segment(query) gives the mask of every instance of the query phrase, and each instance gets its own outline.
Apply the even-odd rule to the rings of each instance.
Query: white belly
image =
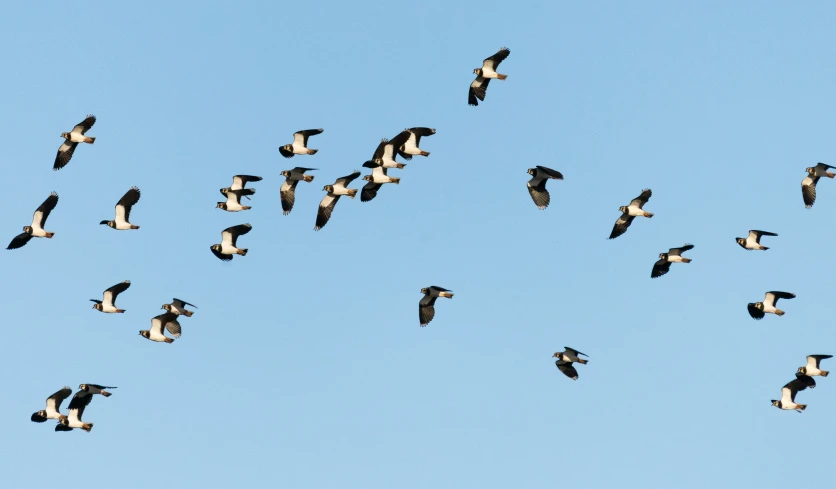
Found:
[[[239,203],[233,202],[229,202],[228,200],[227,204],[227,208],[226,210],[230,212],[237,212],[243,210],[243,206]]]
[[[628,215],[636,217],[639,216],[644,216],[645,212],[641,209],[635,206],[630,206],[626,209],[628,210]]]
[[[46,231],[40,228],[36,227],[33,226],[31,235],[34,237],[46,237]]]
[[[669,262],[680,263],[684,261],[682,256],[669,256],[668,259]]]
[[[70,135],[70,141],[78,143],[83,142],[85,141],[86,137],[86,136],[77,133],[71,132]]]
[[[775,313],[777,310],[777,308],[772,305],[770,305],[764,304],[764,307],[763,312],[766,313]]]
[[[221,251],[222,254],[227,254],[231,255],[236,253],[239,249],[233,246],[229,245],[222,244]]]
[[[114,313],[118,310],[117,309],[116,307],[110,304],[107,304],[103,303],[102,306],[102,312],[107,313]]]
[[[69,418],[68,421],[68,426],[71,428],[82,428],[84,423],[73,418]]]
[[[345,195],[348,195],[348,190],[343,186],[335,186],[334,185],[332,194],[341,196]]]
[[[150,340],[160,342],[164,342],[166,338],[164,334],[159,333],[154,329],[153,328],[150,332],[149,337]]]
[[[115,229],[120,230],[127,230],[131,229],[131,225],[128,222],[117,219],[115,221]]]
[[[305,154],[307,153],[307,149],[304,145],[300,144],[293,143],[292,148],[294,154]]]

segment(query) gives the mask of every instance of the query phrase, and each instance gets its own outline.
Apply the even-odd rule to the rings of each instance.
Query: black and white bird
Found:
[[[556,352],[553,354],[553,358],[557,358],[555,364],[562,373],[573,380],[578,380],[578,374],[573,364],[575,362],[582,364],[587,364],[588,360],[580,358],[578,355],[589,356],[585,354],[569,347],[565,347],[565,352]]]
[[[178,315],[171,312],[166,312],[151,319],[152,323],[150,330],[140,330],[138,334],[152,341],[158,342],[173,343],[174,339],[165,336],[165,329],[175,338],[181,337],[181,326],[177,320]]]
[[[546,187],[546,182],[550,179],[563,180],[563,175],[558,171],[538,165],[534,168],[528,168],[527,173],[533,176],[527,183],[527,187],[532,199],[537,207],[541,210],[546,209],[550,202],[550,195]]]
[[[652,193],[650,189],[644,189],[640,195],[631,201],[628,206],[622,206],[618,209],[623,213],[617,220],[610,235],[609,239],[613,239],[618,237],[625,233],[635,217],[643,217],[652,218],[654,214],[643,210],[643,207],[651,197]]]
[[[227,196],[227,192],[231,190],[240,190],[245,188],[247,183],[261,181],[262,177],[258,176],[246,175],[234,175],[233,178],[233,182],[232,186],[220,189],[220,193],[225,196]]]
[[[425,294],[419,302],[419,318],[421,327],[425,327],[433,320],[435,313],[434,305],[436,300],[438,297],[453,298],[453,292],[438,286],[429,286],[431,287],[422,288],[420,293]]]
[[[690,244],[686,244],[682,247],[669,249],[668,253],[663,253],[659,254],[659,259],[653,266],[651,274],[651,278],[656,278],[668,273],[670,269],[671,263],[689,263],[693,260],[682,256],[683,252],[693,249],[694,245]]]
[[[210,248],[214,255],[223,261],[230,261],[235,254],[246,256],[248,249],[239,249],[237,246],[237,240],[239,236],[247,234],[253,228],[249,223],[229,227],[222,231],[222,242],[219,244],[213,244]]]
[[[227,202],[217,202],[217,208],[230,212],[237,212],[251,209],[251,206],[241,205],[241,197],[253,195],[257,190],[253,188],[241,188],[243,189],[231,190],[222,191],[227,198]]]
[[[816,185],[821,177],[833,178],[836,177],[836,173],[829,172],[828,169],[834,169],[834,167],[820,162],[814,167],[809,167],[805,169],[809,175],[802,180],[802,196],[806,208],[810,208],[814,205],[816,198]]]
[[[786,384],[782,389],[782,396],[780,400],[772,400],[772,405],[784,410],[795,410],[800,412],[806,409],[807,405],[805,404],[797,404],[795,401],[796,394],[800,391],[804,390],[808,387],[808,383],[803,380],[796,378]]]
[[[90,299],[90,301],[94,302],[93,309],[106,313],[123,313],[126,311],[115,306],[115,301],[118,295],[126,290],[131,286],[131,281],[127,280],[110,287],[103,292],[103,300]]]
[[[104,389],[114,389],[118,387],[114,386],[106,386],[94,384],[79,384],[79,392],[84,392],[92,396],[92,395],[99,394],[105,397],[109,397],[113,394]]]
[[[807,388],[811,388],[811,389],[816,387],[816,383],[814,379],[810,376],[797,372],[795,375],[797,380],[800,382],[798,383],[804,387],[798,390],[803,390]]]
[[[313,155],[317,153],[318,149],[310,149],[306,147],[310,136],[321,134],[323,129],[318,129],[301,130],[295,133],[293,143],[284,145],[279,148],[281,155],[287,158],[290,158],[297,154],[302,155]]]
[[[194,312],[186,309],[186,306],[191,306],[197,308],[195,305],[179,299],[173,297],[173,301],[171,303],[162,305],[162,307],[160,308],[177,315],[183,315],[187,317],[191,317],[194,313]]]
[[[96,117],[92,115],[88,115],[82,122],[77,125],[69,132],[63,132],[60,136],[66,140],[59,147],[53,167],[54,171],[62,168],[69,163],[78,144],[83,143],[94,144],[96,137],[86,137],[85,134],[96,122]]]
[[[501,62],[507,58],[510,53],[509,49],[503,47],[497,53],[490,57],[485,59],[481,68],[474,69],[473,72],[477,75],[475,80],[470,85],[468,97],[468,104],[474,106],[478,105],[478,100],[484,101],[486,94],[486,90],[491,79],[496,78],[502,80],[506,79],[507,75],[498,73],[496,70]]]
[[[809,376],[818,376],[827,377],[830,371],[820,370],[820,363],[822,360],[832,358],[832,355],[824,355],[818,354],[816,355],[811,355],[807,356],[807,362],[806,366],[798,367],[797,373]]]
[[[387,168],[380,166],[373,167],[372,174],[363,177],[363,180],[369,182],[362,188],[361,195],[361,202],[367,202],[373,200],[377,195],[377,193],[381,186],[388,183],[399,184],[401,178],[395,177],[391,177],[387,175]]]
[[[77,391],[71,400],[68,407],[68,415],[60,420],[56,426],[54,431],[71,431],[75,428],[79,428],[89,433],[93,427],[93,423],[87,423],[82,420],[82,416],[85,409],[92,399],[92,395],[82,391]]]
[[[785,311],[776,308],[777,301],[780,299],[792,299],[796,297],[796,295],[792,293],[777,291],[770,291],[766,293],[764,302],[750,303],[747,306],[748,312],[752,318],[759,320],[765,317],[765,313],[772,313],[782,317],[785,313]]]
[[[353,199],[357,195],[358,189],[350,189],[346,187],[361,174],[358,170],[353,173],[337,179],[333,185],[327,185],[322,188],[327,192],[326,196],[320,201],[314,230],[317,231],[326,225],[330,218],[336,204],[341,196],[345,195]]]
[[[106,225],[117,230],[126,230],[139,229],[139,226],[134,225],[129,222],[131,209],[139,200],[141,195],[138,187],[131,187],[117,203],[115,207],[115,220],[104,220],[99,223],[102,225]]]
[[[295,202],[295,189],[299,181],[312,182],[315,176],[309,175],[305,175],[305,172],[318,170],[315,168],[295,167],[294,169],[282,171],[281,175],[287,177],[280,189],[280,198],[284,216],[291,212]]]
[[[420,127],[414,127],[403,130],[409,134],[406,140],[397,150],[397,152],[404,160],[411,160],[412,155],[429,156],[429,152],[423,150],[419,148],[421,137],[428,137],[435,134],[436,130],[434,128]]]
[[[381,166],[385,168],[392,168],[403,169],[407,165],[396,161],[398,153],[398,149],[408,141],[410,134],[408,131],[403,131],[390,140],[385,138],[381,140],[373,155],[372,159],[363,164],[364,167],[373,168],[377,166]]]
[[[779,236],[775,233],[757,230],[750,230],[748,236],[745,238],[735,238],[738,244],[745,249],[750,250],[768,250],[769,248],[761,245],[760,240],[762,236]]]
[[[39,237],[52,238],[55,233],[44,230],[44,226],[50,213],[55,207],[58,201],[58,193],[52,192],[48,198],[37,208],[34,214],[31,226],[23,226],[23,232],[15,237],[8,246],[7,250],[17,249],[25,245],[34,237]]]
[[[59,412],[61,403],[73,393],[69,386],[66,386],[61,389],[50,396],[46,400],[46,409],[33,413],[31,417],[31,421],[39,423],[42,423],[49,419],[53,419],[60,420],[67,417]]]

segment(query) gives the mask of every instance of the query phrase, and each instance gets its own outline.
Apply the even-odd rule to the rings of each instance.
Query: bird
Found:
[[[77,125],[69,132],[62,133],[61,137],[65,139],[58,150],[52,171],[58,171],[69,163],[78,144],[82,142],[92,144],[95,142],[96,137],[88,137],[84,135],[96,123],[96,117],[92,115],[88,115],[84,120]]]
[[[164,329],[169,331],[175,339],[181,337],[181,327],[177,319],[178,315],[171,312],[167,312],[152,318],[152,327],[148,330],[140,330],[138,334],[152,341],[158,342],[173,343],[174,339],[165,336]]]
[[[118,387],[114,386],[106,386],[94,384],[80,384],[79,386],[80,392],[84,392],[90,395],[99,394],[105,397],[109,397],[113,394],[104,389],[114,389]]]
[[[745,249],[750,250],[767,250],[770,248],[761,245],[760,240],[762,236],[779,236],[775,233],[757,230],[750,230],[748,236],[745,238],[735,238],[736,242]]]
[[[358,189],[351,189],[347,188],[351,181],[360,176],[360,172],[356,171],[351,174],[337,179],[334,184],[324,186],[323,190],[327,192],[326,196],[321,201],[318,208],[316,221],[314,230],[317,231],[326,225],[330,218],[336,204],[341,196],[346,195],[353,199],[357,195]]]
[[[777,301],[780,299],[792,299],[796,297],[796,295],[792,293],[777,291],[770,291],[766,293],[764,302],[750,303],[747,306],[750,316],[755,319],[759,320],[765,317],[765,313],[772,313],[782,317],[786,312],[776,308]]]
[[[413,155],[428,156],[430,153],[419,148],[421,137],[428,137],[435,134],[436,130],[434,128],[420,127],[412,127],[414,128],[405,129],[404,132],[408,132],[408,136],[405,142],[397,148],[397,152],[404,160],[411,160]]]
[[[821,370],[820,365],[821,360],[832,358],[832,355],[823,355],[820,354],[816,355],[807,355],[807,362],[806,366],[798,367],[797,373],[809,376],[819,376],[826,377],[829,375],[829,371]]]
[[[807,388],[807,383],[797,378],[785,384],[782,389],[782,396],[780,400],[772,400],[772,405],[784,410],[795,410],[800,412],[806,409],[807,405],[805,404],[795,404],[796,393]]]
[[[90,301],[94,302],[93,309],[106,313],[123,313],[126,311],[115,306],[115,301],[118,295],[126,290],[130,287],[131,283],[128,279],[124,281],[112,286],[104,291],[103,296],[103,300],[101,301],[94,299],[90,299]]]
[[[419,318],[421,327],[425,327],[433,320],[435,313],[434,305],[436,300],[438,297],[453,298],[453,292],[438,286],[429,286],[431,287],[422,288],[420,293],[425,294],[419,302]]]
[[[8,246],[6,250],[11,250],[19,248],[26,244],[34,237],[39,237],[52,238],[55,233],[47,231],[44,228],[47,218],[57,204],[59,198],[57,192],[52,192],[40,206],[36,210],[34,214],[31,226],[23,226],[23,232],[15,237]]]
[[[470,85],[468,97],[468,104],[472,106],[478,106],[478,100],[484,101],[486,94],[486,90],[491,79],[496,78],[503,80],[507,79],[507,75],[495,72],[501,62],[507,58],[510,53],[509,49],[503,47],[497,53],[490,57],[485,59],[481,68],[474,69],[473,72],[477,75],[475,80]]]
[[[90,432],[93,427],[93,423],[87,423],[82,421],[82,416],[85,408],[92,401],[92,395],[82,391],[79,391],[74,395],[69,404],[68,409],[68,415],[60,420],[56,426],[54,431],[71,431],[75,428],[81,428],[83,431]]]
[[[682,247],[678,248],[672,248],[666,253],[659,254],[659,260],[654,265],[651,274],[651,278],[657,278],[669,272],[671,264],[675,262],[680,263],[689,263],[693,260],[680,256],[684,252],[694,248],[694,245],[690,244],[686,244]]]
[[[252,229],[251,225],[247,223],[227,228],[222,231],[222,242],[219,244],[213,244],[210,248],[214,255],[223,261],[230,261],[235,254],[246,256],[248,249],[241,249],[237,248],[237,240],[239,236],[246,234]]]
[[[563,180],[563,175],[558,171],[538,165],[534,168],[528,168],[527,173],[533,176],[527,183],[527,187],[532,199],[537,207],[541,210],[546,209],[550,202],[550,195],[546,187],[546,182],[550,179]]]
[[[618,237],[625,233],[635,217],[640,216],[652,218],[655,214],[647,212],[642,209],[652,195],[651,189],[644,189],[639,196],[632,200],[628,206],[622,206],[618,209],[623,213],[617,220],[610,235],[609,239],[613,239]]]
[[[803,388],[799,388],[799,391],[808,388],[808,387],[812,389],[816,387],[816,383],[814,379],[810,376],[797,372],[795,375],[797,380],[799,381],[799,385],[803,386]]]
[[[826,170],[830,169],[834,169],[834,167],[820,162],[814,167],[809,167],[804,170],[808,172],[808,176],[803,179],[802,184],[802,196],[806,208],[810,208],[814,205],[816,198],[816,185],[821,177],[834,178],[836,174]]]
[[[132,206],[138,202],[141,196],[139,188],[134,186],[126,192],[123,196],[117,203],[115,209],[115,220],[104,220],[99,223],[102,225],[106,225],[117,230],[128,230],[139,229],[139,226],[134,225],[129,222]]]
[[[407,165],[396,161],[398,153],[398,149],[406,143],[410,135],[409,131],[403,131],[390,140],[385,138],[381,140],[376,149],[371,160],[367,161],[362,166],[372,168],[379,166],[386,168],[392,168],[403,169]]]
[[[286,158],[290,158],[297,154],[302,154],[313,155],[317,153],[318,149],[311,149],[307,148],[308,138],[311,136],[320,134],[324,131],[321,129],[314,129],[302,130],[295,133],[293,143],[284,145],[279,148],[281,155]]]
[[[361,195],[361,202],[366,202],[370,201],[376,197],[378,191],[383,184],[390,183],[399,184],[400,178],[387,176],[387,169],[381,166],[373,167],[372,173],[363,177],[363,180],[369,182],[362,188]]]
[[[32,414],[31,421],[39,423],[43,423],[48,419],[55,419],[60,420],[67,417],[59,412],[60,406],[63,401],[73,393],[69,386],[66,386],[61,389],[50,396],[46,400],[46,409]]]
[[[240,200],[242,196],[247,196],[252,195],[257,191],[252,188],[241,188],[243,189],[232,190],[221,189],[223,194],[224,192],[228,200],[225,202],[217,202],[217,208],[230,212],[237,212],[251,209],[251,206],[241,205]]]
[[[169,304],[165,304],[160,308],[177,315],[185,315],[186,317],[190,317],[195,313],[192,311],[190,311],[185,308],[188,305],[197,308],[195,305],[179,299],[173,298],[173,302]]]
[[[568,377],[574,380],[578,380],[578,374],[573,364],[575,362],[582,364],[587,364],[588,360],[580,358],[578,355],[589,356],[570,347],[564,347],[565,351],[563,352],[554,352],[553,357],[558,359],[555,362],[558,369]]]
[[[281,175],[287,177],[280,189],[280,198],[283,211],[283,215],[288,215],[291,211],[295,202],[295,191],[297,183],[301,180],[309,183],[314,180],[314,176],[310,175],[305,175],[305,172],[317,170],[316,168],[295,167],[294,169],[282,171]]]
[[[247,183],[252,182],[257,182],[262,180],[262,177],[258,176],[246,175],[234,175],[233,178],[233,182],[232,186],[220,189],[220,193],[225,196],[227,195],[227,191],[244,189]]]

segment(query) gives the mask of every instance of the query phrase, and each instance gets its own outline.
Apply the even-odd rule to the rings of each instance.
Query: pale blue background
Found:
[[[823,180],[815,208],[804,209],[799,188],[806,166],[834,161],[835,7],[827,1],[797,7],[768,2],[379,2],[185,2],[97,3],[64,2],[6,3],[0,20],[3,54],[0,176],[5,184],[0,226],[4,247],[53,189],[61,198],[47,225],[57,236],[1,253],[3,324],[0,464],[4,488],[280,487],[285,488],[664,488],[826,486],[833,484],[835,378],[798,395],[810,408],[802,415],[769,406],[809,353],[836,353],[833,312],[836,181]],[[343,199],[321,233],[312,231],[322,186],[360,167],[381,140],[411,126],[434,126],[438,133],[421,144],[432,156],[414,159],[372,203]],[[28,419],[58,387],[84,382],[117,385],[112,398],[95,398],[84,417],[96,424],[92,432],[53,433],[53,422],[37,425]],[[199,305],[194,317],[182,320],[184,335],[172,345],[151,343],[137,334],[173,295]],[[51,171],[60,136],[91,112],[98,117],[95,146],[81,146],[65,170]],[[512,49],[482,106],[465,104],[473,69],[504,45]],[[262,175],[250,211],[232,215],[213,208],[237,173]],[[565,182],[550,182],[552,206],[539,212],[525,190],[526,169],[538,163],[564,172]],[[606,240],[619,211],[646,186],[652,189],[651,220],[640,219],[617,241]],[[248,221],[254,230],[240,240],[250,255],[222,264],[208,250],[225,227]],[[313,184],[300,183],[292,215],[280,215],[280,171],[297,165],[319,167]],[[143,191],[132,217],[138,232],[116,232],[98,224],[133,184]],[[795,292],[797,299],[780,303],[788,315],[754,322],[745,307],[773,289]],[[419,289],[432,283],[454,290],[454,300],[440,300],[431,326],[418,328]],[[567,344],[591,355],[576,383],[559,374],[550,356]],[[277,150],[297,129],[325,128],[311,143],[318,155],[284,160]],[[691,265],[678,265],[658,281],[648,278],[658,252],[692,242]],[[134,284],[118,301],[125,315],[101,315],[88,300],[126,278]],[[768,252],[746,252],[732,241],[752,228],[777,232]]]

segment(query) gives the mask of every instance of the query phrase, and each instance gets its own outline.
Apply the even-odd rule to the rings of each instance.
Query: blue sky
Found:
[[[797,396],[810,407],[801,415],[769,406],[809,353],[836,353],[832,314],[835,181],[821,181],[815,207],[804,209],[799,188],[806,166],[834,162],[834,5],[818,1],[801,7],[754,2],[517,2],[360,2],[345,3],[192,2],[119,5],[55,2],[8,4],[0,21],[4,50],[0,175],[7,184],[0,228],[10,241],[52,190],[61,198],[46,227],[57,235],[2,254],[4,339],[0,344],[0,371],[7,391],[0,406],[4,487],[148,487],[427,488],[584,486],[632,488],[773,487],[831,483],[836,387],[832,378]],[[324,230],[312,231],[322,186],[361,167],[381,139],[413,126],[435,127],[438,134],[421,141],[430,158],[415,157],[371,203],[342,199]],[[109,399],[96,398],[85,413],[93,432],[56,433],[27,419],[53,391],[84,382],[119,386]],[[137,335],[173,296],[199,305],[173,345],[152,343]],[[504,45],[512,50],[481,106],[465,103],[473,69]],[[225,213],[214,206],[234,174],[262,175],[249,212]],[[66,169],[51,171],[60,136],[92,112],[96,145],[79,147]],[[565,181],[549,183],[551,207],[539,212],[525,190],[526,169],[538,164],[563,172]],[[652,220],[638,219],[622,238],[607,240],[619,208],[650,187]],[[297,165],[317,167],[313,184],[299,183],[294,212],[281,216],[279,172]],[[245,222],[254,227],[240,242],[250,254],[223,264],[209,250],[224,228]],[[97,224],[112,217],[115,202],[134,184],[143,193],[131,216],[141,230],[121,233]],[[780,303],[787,315],[753,322],[745,308],[769,290],[794,291],[798,298]],[[418,326],[419,289],[432,283],[454,290],[455,299],[438,301],[436,318],[426,329]],[[559,374],[550,356],[567,344],[590,355],[576,383]],[[318,155],[284,160],[277,151],[297,129],[324,128],[311,142]],[[691,265],[676,265],[661,279],[648,278],[658,253],[689,241]],[[129,278],[133,286],[117,300],[125,315],[105,315],[90,308],[105,288]],[[767,252],[746,252],[733,242],[752,228],[774,231]]]

